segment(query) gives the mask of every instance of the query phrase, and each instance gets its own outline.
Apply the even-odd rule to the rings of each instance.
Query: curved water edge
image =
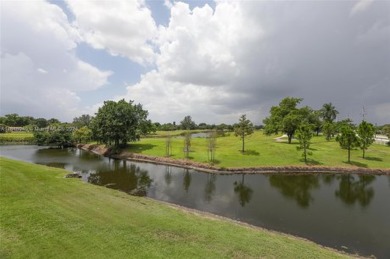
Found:
[[[100,145],[80,144],[76,147],[83,150],[92,152],[96,154],[116,159],[126,160],[164,165],[173,166],[200,171],[208,173],[219,174],[230,174],[234,173],[251,174],[270,174],[277,173],[290,174],[288,173],[297,174],[335,173],[356,174],[390,175],[390,168],[373,168],[351,167],[339,167],[317,166],[274,166],[231,168],[221,168],[206,164],[184,159],[173,159],[165,157],[158,157],[141,154],[127,152],[123,151],[119,153],[113,153],[110,148]]]
[[[209,173],[173,165],[158,165],[158,163],[141,163],[130,160],[113,159],[79,149],[48,149],[44,147],[29,146],[11,147],[0,147],[0,154],[13,158],[61,168],[80,174],[83,181],[130,193],[140,188],[139,194],[155,200],[170,203],[174,207],[198,211],[203,214],[226,218],[246,224],[307,239],[319,244],[352,254],[371,255],[381,258],[390,258],[390,251],[388,247],[390,240],[390,222],[387,217],[390,213],[390,176],[369,174],[343,173],[290,173],[254,173],[250,174],[230,172],[224,173]],[[103,153],[108,150],[95,150],[94,153]]]

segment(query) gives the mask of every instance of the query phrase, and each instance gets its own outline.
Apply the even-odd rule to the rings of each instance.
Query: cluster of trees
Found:
[[[286,134],[290,144],[294,136],[298,139],[299,143],[298,149],[303,150],[303,156],[306,163],[308,154],[310,154],[309,149],[311,143],[310,141],[315,131],[318,134],[321,130],[328,141],[333,137],[337,135],[336,139],[342,148],[348,150],[348,162],[350,162],[350,153],[351,149],[359,147],[363,152],[363,159],[367,149],[374,141],[376,130],[373,124],[369,123],[364,120],[356,127],[350,119],[335,122],[338,112],[332,103],[325,103],[321,109],[316,111],[307,106],[299,108],[296,106],[304,99],[300,98],[286,97],[276,106],[271,107],[270,112],[270,116],[264,119],[264,130],[265,134],[277,134],[280,132]]]
[[[44,118],[36,118],[29,116],[21,116],[15,113],[11,114],[9,114],[0,117],[0,133],[5,133],[9,127],[24,127],[26,131],[30,131],[35,128],[39,128],[39,129],[48,127],[49,126],[55,124],[60,124],[59,120],[54,118],[48,119],[48,120]]]

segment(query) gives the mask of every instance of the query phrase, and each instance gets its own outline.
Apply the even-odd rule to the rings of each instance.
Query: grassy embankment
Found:
[[[29,132],[13,132],[11,133],[4,133],[0,134],[0,144],[4,143],[8,144],[9,143],[32,143],[34,140],[33,133]]]
[[[244,155],[240,152],[242,141],[231,132],[229,136],[217,138],[216,160],[216,165],[220,167],[230,168],[239,167],[276,166],[300,166],[305,165],[302,156],[302,152],[296,149],[298,142],[294,139],[292,144],[288,144],[286,138],[281,142],[274,141],[277,136],[266,136],[260,131],[256,131],[254,134],[246,138],[245,151]],[[312,140],[311,148],[312,156],[309,156],[309,165],[340,167],[388,168],[390,168],[390,147],[376,144],[372,144],[366,152],[366,158],[362,159],[362,150],[356,149],[351,152],[351,163],[347,163],[347,151],[340,148],[339,143],[334,140],[328,141],[322,136],[314,136]],[[131,143],[126,151],[155,156],[165,156],[165,147],[166,139],[153,137],[151,138],[144,138],[140,141],[135,143]],[[207,140],[203,138],[193,138],[191,142],[191,148],[190,159],[197,162],[208,163],[207,144]],[[172,138],[172,159],[184,159],[183,146],[183,138]]]
[[[16,161],[0,157],[0,242],[0,258],[157,258],[225,258],[229,257],[246,258],[341,258],[346,256],[304,240],[278,233],[246,227],[227,221],[187,212],[172,207],[146,198],[134,197],[118,191],[85,183],[77,179],[64,179],[66,171],[58,169]]]

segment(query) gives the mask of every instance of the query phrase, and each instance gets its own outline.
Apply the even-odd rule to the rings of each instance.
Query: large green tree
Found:
[[[365,150],[367,150],[370,145],[374,142],[375,138],[375,129],[374,125],[363,120],[358,126],[357,132],[359,137],[360,148],[363,152],[363,158],[365,158]]]
[[[57,129],[49,131],[45,130],[38,130],[33,133],[35,142],[37,145],[54,146],[62,148],[65,147],[72,146],[72,132],[71,128],[62,127]]]
[[[346,124],[342,126],[340,130],[340,134],[336,137],[336,141],[338,141],[341,147],[341,148],[349,150],[348,151],[348,163],[350,163],[350,151],[354,148],[359,147],[359,139],[357,135],[353,126],[348,124]]]
[[[308,121],[310,115],[312,111],[309,107],[297,108],[297,105],[304,99],[300,98],[286,97],[279,104],[279,106],[272,106],[270,110],[270,116],[264,119],[263,122],[265,125],[264,129],[264,133],[268,135],[273,134],[278,134],[280,131],[286,134],[288,138],[288,143],[290,143],[296,130],[303,121]]]
[[[103,106],[99,108],[99,109],[91,123],[91,130],[95,139],[105,144],[111,145],[113,144],[117,147],[122,144],[123,145],[130,141],[135,141],[139,140],[141,135],[147,134],[150,130],[151,121],[147,120],[148,112],[142,109],[142,104],[134,105],[132,100],[128,102],[123,99],[117,102],[113,101],[105,101]]]
[[[180,123],[180,125],[181,129],[186,130],[191,130],[196,128],[196,123],[192,120],[191,116],[187,115],[189,116],[185,116],[185,118]]]
[[[252,122],[248,119],[247,119],[245,114],[240,117],[239,122],[234,128],[235,136],[237,136],[241,138],[242,142],[242,152],[245,152],[245,137],[254,133],[254,127]]]
[[[87,114],[84,114],[78,117],[75,117],[73,120],[73,124],[78,127],[85,127],[83,126],[89,127],[90,124],[93,118],[93,117]]]

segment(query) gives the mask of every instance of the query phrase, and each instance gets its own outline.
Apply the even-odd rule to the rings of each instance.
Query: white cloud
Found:
[[[154,52],[153,47],[150,42],[156,34],[157,28],[149,10],[145,5],[143,0],[128,1],[124,0],[118,1],[67,1],[69,8],[75,16],[74,24],[77,27],[83,41],[89,44],[94,48],[99,49],[105,49],[113,55],[118,55],[126,57],[141,64],[154,62]]]
[[[157,58],[158,71],[152,71],[143,76],[139,83],[127,88],[128,92],[125,97],[144,104],[149,111],[153,119],[160,121],[169,121],[191,114],[195,120],[210,122],[214,120],[219,122],[236,120],[241,112],[250,112],[246,109],[237,110],[226,107],[238,98],[245,98],[246,94],[227,91],[235,79],[240,77],[240,60],[247,51],[243,47],[252,45],[261,40],[263,33],[262,27],[246,17],[238,3],[222,3],[218,4],[215,11],[207,5],[191,10],[188,5],[180,2],[175,2],[171,9],[171,16],[169,26],[159,28],[159,36],[156,41],[159,47],[160,53]]]
[[[370,7],[374,1],[375,0],[359,0],[352,8],[350,14],[352,16],[353,16],[364,11]]]
[[[1,5],[1,87],[1,113],[18,113],[25,115],[44,117],[56,117],[63,120],[71,120],[80,105],[80,99],[77,92],[94,90],[107,83],[107,79],[112,72],[102,71],[80,60],[75,56],[74,51],[78,41],[78,34],[69,23],[66,16],[58,6],[42,1],[18,2],[5,1]]]
[[[366,10],[366,15],[360,19],[350,19],[351,2],[306,1],[302,2],[286,1],[273,2],[237,1],[218,1],[214,11],[207,5],[190,10],[189,5],[179,2],[174,2],[171,8],[171,18],[167,27],[159,26],[159,35],[155,42],[160,51],[156,61],[156,70],[145,74],[137,84],[128,86],[126,98],[142,103],[150,112],[152,119],[163,122],[176,121],[181,119],[186,115],[191,115],[198,122],[236,122],[240,114],[246,113],[255,123],[259,123],[268,113],[271,105],[277,105],[281,99],[287,96],[304,97],[303,105],[309,105],[318,110],[325,102],[333,102],[341,113],[340,117],[350,116],[357,122],[362,105],[367,105],[369,113],[375,114],[372,119],[384,122],[384,118],[377,113],[377,104],[386,103],[379,107],[387,107],[390,97],[387,88],[389,84],[390,48],[389,37],[385,37],[390,23],[386,8],[389,3],[381,2],[375,4],[361,3],[357,10]],[[367,91],[368,86],[376,87],[374,92]]]

